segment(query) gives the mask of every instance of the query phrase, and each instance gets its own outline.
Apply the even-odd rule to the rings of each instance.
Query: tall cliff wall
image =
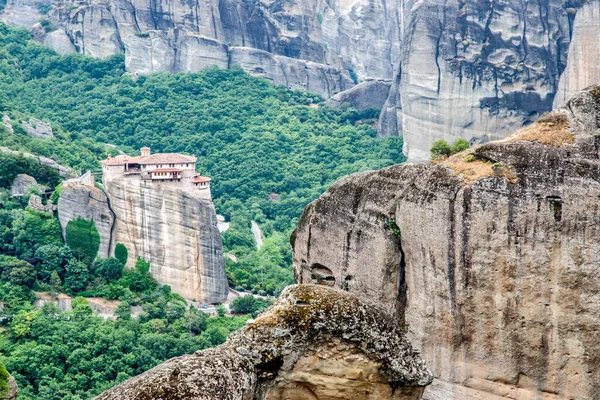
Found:
[[[293,238],[295,279],[300,283],[319,283],[345,289],[380,302],[403,322],[409,337],[437,378],[424,394],[424,399],[464,400],[477,399],[594,399],[600,397],[600,348],[597,327],[600,322],[599,298],[600,232],[597,224],[600,193],[600,123],[600,87],[573,97],[566,109],[554,113],[512,138],[487,144],[458,155],[440,164],[406,164],[345,177],[305,209]]]
[[[597,81],[600,58],[595,44],[600,34],[599,0],[546,0],[539,2],[468,0],[350,0],[344,1],[300,0],[274,1],[193,0],[188,2],[112,0],[89,1],[49,0],[8,0],[2,19],[12,24],[30,27],[43,18],[50,20],[57,29],[47,34],[37,29],[39,40],[63,53],[77,51],[98,58],[125,51],[127,69],[134,73],[197,71],[212,64],[224,68],[239,65],[248,72],[288,87],[310,90],[327,98],[353,87],[354,81],[382,80],[393,84],[380,117],[379,136],[404,136],[408,160],[421,161],[429,158],[428,150],[435,139],[444,138],[451,142],[460,136],[477,144],[504,137],[516,129],[531,122],[555,105],[562,105],[570,95]],[[358,91],[376,102],[372,107],[381,107],[380,97],[366,91]],[[47,16],[42,14],[40,4],[53,5]]]
[[[159,283],[171,286],[172,290],[186,298],[206,303],[221,303],[227,298],[228,286],[225,270],[221,238],[217,225],[217,219],[213,203],[209,200],[202,199],[175,188],[149,183],[147,187],[137,177],[131,178],[105,180],[104,187],[110,201],[110,206],[115,216],[115,222],[112,232],[112,252],[116,243],[122,243],[127,247],[129,255],[128,265],[132,267],[139,256],[151,263],[151,273]]]

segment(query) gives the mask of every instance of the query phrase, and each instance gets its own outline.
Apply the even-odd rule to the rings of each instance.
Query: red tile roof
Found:
[[[111,166],[124,165],[125,163],[134,164],[179,164],[190,163],[194,164],[196,161],[196,156],[188,156],[177,153],[159,153],[148,156],[136,156],[132,157],[127,155],[119,155],[113,158],[106,159],[101,161],[102,164]]]
[[[193,183],[197,183],[210,182],[211,180],[211,178],[201,176],[198,176],[194,177]]]
[[[157,153],[149,156],[141,157],[140,158],[139,164],[167,164],[171,163],[175,164],[190,163],[196,163],[196,157],[192,156],[188,156],[177,153]]]

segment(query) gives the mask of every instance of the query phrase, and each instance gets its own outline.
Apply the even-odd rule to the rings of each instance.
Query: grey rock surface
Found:
[[[263,399],[278,400],[398,400],[419,399],[425,386],[431,382],[431,374],[404,335],[399,326],[380,308],[343,291],[314,285],[296,285],[285,289],[276,304],[247,326],[232,334],[225,343],[219,347],[172,359],[139,376],[133,378],[98,396],[96,400],[139,400],[143,399],[216,400]]]
[[[598,79],[598,0],[577,1],[549,0],[543,3],[476,0],[380,0],[373,2],[354,0],[325,3],[319,0],[277,2],[220,0],[193,0],[189,2],[136,2],[129,0],[82,1],[76,5],[66,0],[56,1],[47,18],[65,34],[77,51],[99,58],[125,51],[127,70],[135,74],[158,72],[194,72],[211,65],[227,68],[238,64],[248,72],[294,89],[306,89],[328,98],[368,80],[390,80],[392,86],[380,116],[378,127],[379,137],[404,135],[405,153],[411,161],[427,161],[432,141],[443,138],[450,142],[462,137],[473,143],[481,143],[505,137],[516,129],[529,124],[555,105],[563,104],[571,94]],[[13,24],[27,27],[38,22],[33,0],[9,0],[3,18]],[[62,52],[71,51],[62,34],[53,32],[45,41]],[[370,108],[380,108],[381,96],[376,96]]]
[[[292,240],[295,276],[298,283],[317,283],[340,288],[381,303],[406,327],[408,336],[437,378],[422,397],[429,400],[520,399],[591,399],[600,397],[600,347],[594,333],[600,320],[597,290],[600,280],[596,266],[600,261],[600,232],[597,228],[598,199],[600,195],[599,121],[600,109],[600,86],[576,95],[564,108],[546,117],[512,137],[476,147],[436,164],[405,164],[344,177],[305,209]]]
[[[14,133],[14,129],[11,123],[11,120],[9,116],[7,115],[3,115],[2,120],[3,127],[10,133]]]
[[[37,183],[36,179],[26,174],[18,174],[15,178],[11,186],[11,196],[20,197],[26,195],[32,189],[37,189],[41,191],[45,189],[44,186]]]
[[[50,124],[35,118],[31,117],[28,121],[23,121],[22,123],[23,127],[27,132],[31,136],[42,139],[49,139],[54,138],[53,132],[52,128]]]
[[[227,297],[228,285],[225,270],[221,237],[217,225],[217,219],[213,203],[209,200],[200,199],[179,189],[165,185],[147,185],[136,176],[131,178],[104,180],[104,188],[110,201],[110,206],[115,216],[115,223],[112,233],[111,255],[117,243],[125,244],[129,254],[127,266],[134,267],[137,257],[141,257],[151,263],[151,273],[159,283],[171,286],[172,290],[187,299],[208,303],[223,303]]]
[[[69,222],[74,219],[80,217],[89,221],[93,221],[100,237],[100,245],[97,257],[104,258],[111,256],[112,238],[112,233],[115,220],[115,216],[110,207],[109,201],[106,195],[99,189],[93,186],[81,185],[63,186],[58,203],[58,216],[64,238],[66,238],[66,228]]]
[[[554,108],[562,107],[571,97],[581,90],[600,82],[600,46],[597,45],[600,43],[600,1],[590,1],[585,3],[577,13],[573,23],[572,41],[569,49],[568,58],[566,69],[561,76],[556,96],[554,100]]]
[[[16,400],[17,398],[18,392],[18,388],[15,380],[14,377],[10,376],[8,384],[9,388],[9,391],[7,396],[7,400]]]
[[[335,95],[326,101],[325,104],[332,107],[340,107],[342,104],[347,103],[352,107],[360,111],[370,109],[382,109],[388,99],[391,86],[392,86],[391,81],[375,80],[362,82],[352,88],[339,93]]]

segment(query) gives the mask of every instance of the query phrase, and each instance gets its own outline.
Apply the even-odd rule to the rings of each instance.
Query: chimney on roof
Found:
[[[108,159],[109,161],[112,157],[112,155],[110,154],[108,154]]]
[[[151,152],[151,149],[148,147],[142,147],[141,150],[141,156],[149,156]]]

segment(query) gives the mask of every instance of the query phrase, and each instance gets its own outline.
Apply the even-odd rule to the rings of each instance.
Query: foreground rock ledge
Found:
[[[173,359],[100,395],[96,400],[248,400],[252,399],[291,400],[347,399],[352,400],[419,399],[432,377],[419,355],[412,347],[397,324],[380,308],[359,299],[353,295],[339,290],[317,285],[295,285],[287,288],[272,307],[251,324],[236,332],[221,346]]]

